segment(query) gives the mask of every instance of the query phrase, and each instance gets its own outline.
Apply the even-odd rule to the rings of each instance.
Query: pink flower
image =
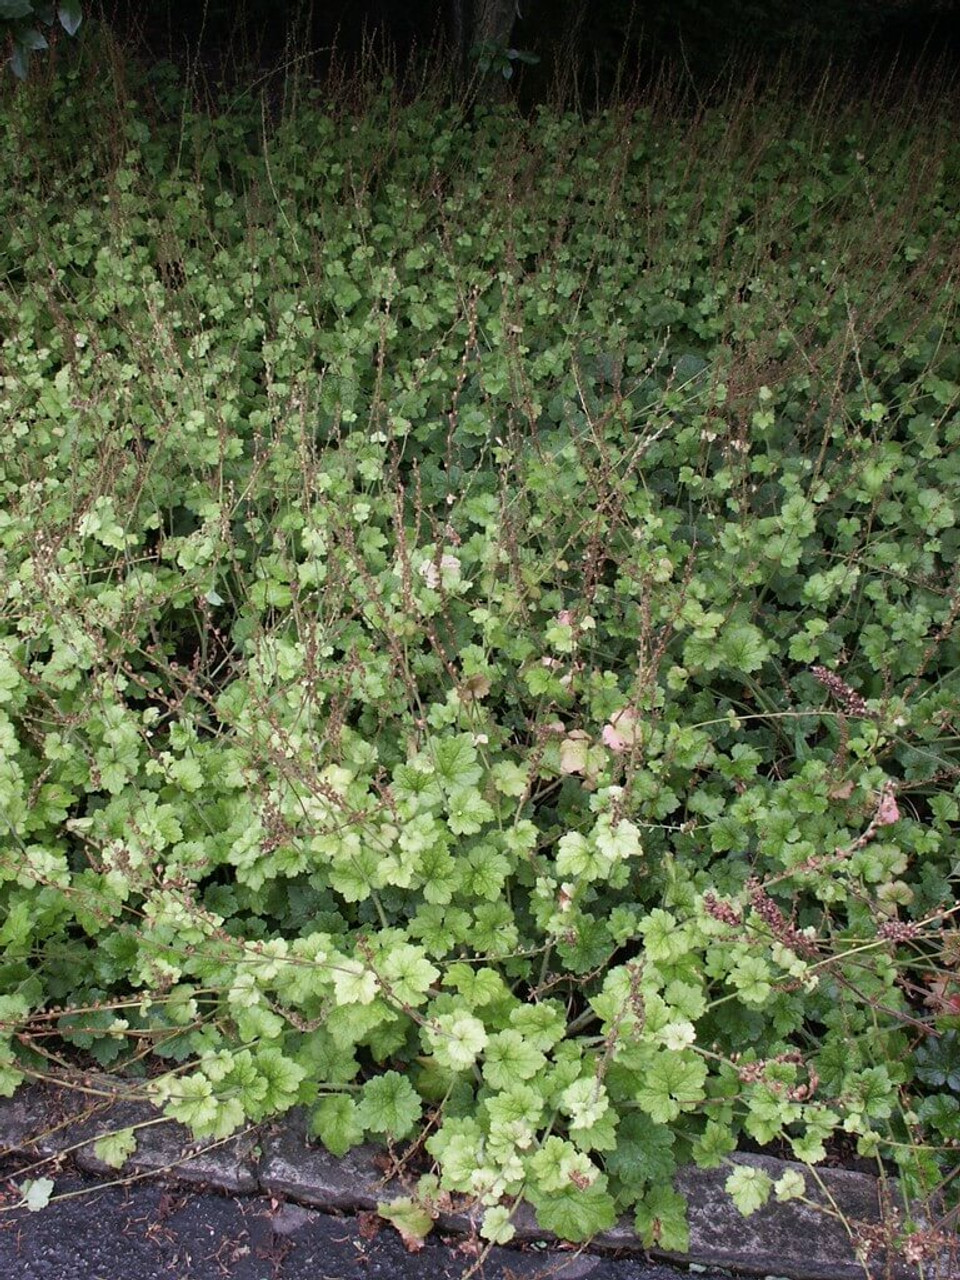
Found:
[[[882,796],[875,821],[878,826],[890,825],[896,823],[901,817],[894,793],[890,790],[885,790]]]

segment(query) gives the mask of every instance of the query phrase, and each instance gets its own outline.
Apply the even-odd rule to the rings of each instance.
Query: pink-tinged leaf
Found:
[[[476,673],[465,680],[461,688],[464,699],[469,702],[482,700],[490,692],[491,682],[484,674]]]
[[[885,791],[881,799],[875,821],[878,826],[890,825],[899,821],[901,815],[893,791]]]
[[[400,1197],[391,1202],[384,1202],[377,1205],[378,1214],[389,1221],[400,1234],[404,1247],[409,1253],[418,1252],[423,1249],[426,1236],[430,1233],[434,1224],[434,1218],[427,1208],[410,1197]]]
[[[601,736],[604,743],[610,750],[616,753],[622,753],[637,743],[641,737],[641,728],[634,710],[628,707],[622,709],[614,714],[603,730]]]
[[[612,751],[616,753],[620,753],[626,750],[629,745],[623,737],[616,731],[610,723],[604,726],[601,736],[603,743]]]
[[[568,626],[574,626],[574,615],[572,611],[564,609],[560,611],[556,616],[556,622],[561,625]]]
[[[564,774],[585,774],[587,770],[587,754],[590,742],[590,736],[584,730],[572,730],[560,745],[560,771]]]

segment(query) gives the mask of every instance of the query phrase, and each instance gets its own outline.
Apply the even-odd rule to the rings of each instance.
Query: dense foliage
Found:
[[[75,70],[7,99],[2,116],[3,332],[0,542],[1,1090],[94,1061],[142,1081],[144,1093],[207,1139],[302,1104],[315,1139],[339,1154],[367,1138],[412,1145],[422,1176],[415,1195],[390,1213],[416,1232],[451,1194],[481,1203],[485,1238],[508,1240],[512,1204],[526,1198],[544,1227],[579,1241],[631,1211],[646,1242],[684,1248],[684,1205],[670,1178],[679,1161],[718,1165],[742,1143],[773,1144],[814,1165],[841,1138],[929,1194],[955,1164],[960,1132],[960,936],[957,927],[960,348],[955,289],[960,215],[956,134],[921,114],[831,113],[826,100],[777,106],[743,97],[689,120],[659,102],[581,119],[397,102],[387,89],[330,100],[291,82],[285,101],[198,115],[162,69],[145,85]],[[738,1166],[727,1184],[744,1212],[805,1189]],[[121,1162],[136,1138],[125,1133],[109,1150]]]
[[[82,12],[79,0],[65,0],[55,5],[52,0],[0,0],[0,37],[7,46],[9,53],[6,64],[20,80],[26,77],[32,52],[49,50],[51,41],[63,30],[70,36],[75,35],[82,22]]]

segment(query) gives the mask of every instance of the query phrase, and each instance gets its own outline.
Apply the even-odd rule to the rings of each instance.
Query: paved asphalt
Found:
[[[115,1187],[69,1173],[57,1178],[53,1200],[39,1212],[13,1207],[21,1198],[14,1188],[15,1170],[0,1168],[0,1277],[4,1280],[461,1280],[478,1261],[458,1240],[428,1240],[420,1253],[407,1253],[394,1229],[373,1216],[336,1217],[261,1197],[231,1197],[190,1187],[144,1182]],[[496,1248],[473,1273],[477,1280],[626,1280],[678,1280],[689,1273],[634,1258],[609,1258],[574,1251]],[[696,1280],[729,1280],[730,1272],[696,1270]]]

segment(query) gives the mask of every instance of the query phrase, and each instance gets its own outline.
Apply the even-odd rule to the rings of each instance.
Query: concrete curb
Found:
[[[146,1102],[116,1096],[124,1083],[113,1078],[86,1076],[80,1093],[76,1087],[24,1086],[12,1099],[0,1100],[0,1159],[14,1155],[41,1160],[71,1157],[84,1172],[111,1177],[164,1176],[234,1194],[260,1193],[331,1211],[354,1214],[410,1192],[400,1181],[384,1179],[381,1150],[359,1147],[340,1160],[307,1141],[304,1116],[295,1111],[277,1121],[216,1144],[198,1144],[184,1127],[163,1117]],[[810,1203],[773,1202],[744,1219],[723,1188],[729,1170],[686,1167],[678,1172],[674,1186],[688,1198],[691,1248],[687,1254],[644,1248],[626,1219],[590,1242],[593,1249],[628,1251],[677,1262],[799,1280],[862,1280],[869,1275],[891,1280],[960,1280],[960,1252],[956,1242],[942,1242],[940,1255],[919,1267],[888,1256],[879,1244],[869,1252],[867,1268],[857,1256],[856,1245],[882,1238],[881,1222],[903,1209],[897,1186],[857,1172],[818,1168],[814,1174],[803,1166],[757,1155],[735,1155],[732,1160],[764,1169],[774,1180],[791,1168],[804,1174]],[[119,1172],[99,1159],[93,1147],[98,1137],[137,1125],[138,1146]],[[550,1240],[526,1205],[514,1216],[518,1241]],[[477,1220],[471,1213],[452,1211],[439,1217],[439,1226],[455,1232],[470,1232]]]

